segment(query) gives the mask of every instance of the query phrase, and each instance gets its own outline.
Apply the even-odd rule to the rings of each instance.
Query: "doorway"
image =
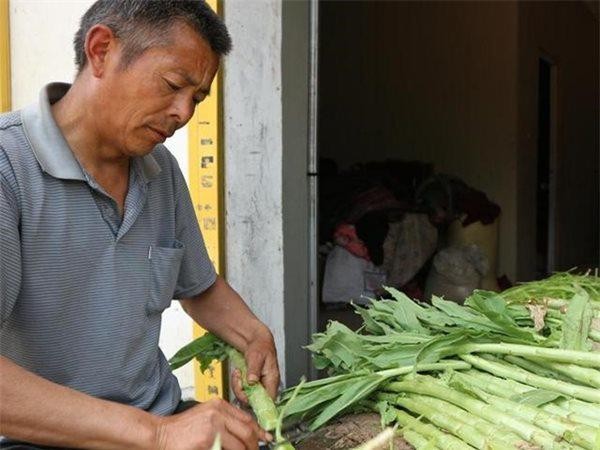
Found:
[[[556,144],[555,139],[556,133],[555,100],[556,67],[548,58],[543,57],[539,58],[538,90],[537,169],[536,202],[536,278],[541,279],[552,273],[554,269],[555,235],[555,155]]]

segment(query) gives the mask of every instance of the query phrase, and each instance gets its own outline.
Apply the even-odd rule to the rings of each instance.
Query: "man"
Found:
[[[256,449],[258,440],[271,438],[247,414],[223,401],[211,401],[179,412],[181,391],[158,347],[161,314],[173,298],[180,299],[184,309],[194,320],[244,352],[251,382],[262,381],[273,397],[280,382],[272,334],[250,311],[236,292],[217,276],[208,259],[184,179],[172,155],[161,144],[191,118],[196,105],[207,96],[221,57],[230,49],[230,38],[222,22],[203,1],[99,0],[85,13],[74,41],[78,73],[73,85],[50,84],[41,92],[39,104],[0,117],[0,349],[0,434],[7,438],[0,447],[7,448],[190,449],[209,449],[218,433],[225,449]],[[244,400],[238,373],[233,385],[237,396]]]

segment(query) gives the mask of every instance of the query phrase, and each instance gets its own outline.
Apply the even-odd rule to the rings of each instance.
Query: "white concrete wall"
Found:
[[[285,362],[283,356],[285,346],[284,325],[284,284],[282,190],[282,154],[281,43],[282,6],[280,0],[231,0],[224,3],[224,16],[233,40],[233,51],[227,58],[224,69],[224,122],[225,154],[226,266],[227,279],[242,296],[254,311],[273,331],[278,349],[281,373],[285,373]]]
[[[72,41],[80,17],[92,2],[91,0],[64,1],[54,0],[48,1],[10,0],[11,59],[11,73],[13,109],[18,109],[36,100],[41,87],[51,81],[72,81],[75,73],[74,56]],[[173,302],[172,306],[164,313],[160,344],[167,357],[192,339],[192,322],[182,310],[178,302]],[[188,176],[187,139],[187,128],[182,128],[166,144],[176,157],[184,174]],[[185,396],[193,396],[193,369],[191,364],[180,368],[176,372]]]
[[[11,73],[12,95],[12,108],[17,109],[37,100],[39,88],[50,81],[72,81],[75,72],[74,55],[72,48],[73,36],[78,26],[78,19],[92,2],[88,0],[76,1],[54,1],[10,0]]]

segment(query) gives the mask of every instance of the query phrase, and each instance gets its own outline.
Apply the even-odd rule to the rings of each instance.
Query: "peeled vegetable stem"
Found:
[[[247,378],[247,366],[243,355],[238,351],[211,333],[206,333],[180,349],[169,361],[172,371],[180,367],[193,359],[197,359],[200,364],[200,369],[204,372],[214,360],[221,361],[228,359],[234,369],[240,370],[242,387],[248,398],[248,402],[254,413],[260,426],[267,431],[273,431],[281,428],[279,415],[276,406],[264,387],[260,382],[249,384]],[[295,448],[288,442],[275,443],[274,450],[292,450]],[[280,439],[282,434],[278,433]]]
[[[277,427],[278,415],[277,410],[273,401],[262,384],[258,382],[250,385],[247,380],[247,367],[243,355],[235,349],[229,348],[228,350],[229,360],[233,367],[239,370],[241,374],[242,387],[248,398],[249,403],[257,418],[259,425],[267,431],[272,431]]]

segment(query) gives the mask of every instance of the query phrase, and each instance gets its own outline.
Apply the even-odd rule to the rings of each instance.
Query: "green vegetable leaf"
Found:
[[[419,321],[418,316],[422,309],[416,302],[412,300],[403,293],[391,287],[385,287],[386,291],[391,294],[395,301],[393,304],[393,313],[394,317],[404,330],[409,331],[414,331],[425,334],[430,334],[429,330],[421,325]]]
[[[307,347],[309,350],[326,358],[326,360],[321,359],[315,362],[319,364],[323,368],[330,364],[336,369],[340,368],[348,370],[356,367],[360,361],[360,357],[364,354],[361,341],[357,334],[344,325],[338,322],[330,322],[325,333],[316,334],[313,338],[313,343]]]
[[[456,355],[456,349],[462,344],[468,342],[472,342],[474,337],[474,333],[469,333],[468,330],[457,330],[457,331],[444,335],[440,335],[432,339],[420,349],[415,358],[415,363],[436,362],[447,356]]]
[[[384,427],[393,422],[395,422],[397,414],[395,408],[391,405],[390,405],[388,401],[383,400],[376,403],[376,407],[381,417],[381,423],[383,427]]]
[[[301,413],[305,413],[322,404],[338,397],[349,388],[356,384],[357,380],[361,380],[361,377],[351,377],[353,378],[343,380],[329,384],[324,385],[306,393],[302,393],[287,405],[285,411],[285,417],[292,416]]]
[[[358,314],[362,317],[365,329],[367,332],[378,335],[385,334],[385,330],[383,326],[376,320],[371,317],[370,310],[367,308],[362,307],[358,305],[353,305],[356,312]]]
[[[201,370],[205,371],[214,360],[223,361],[227,356],[227,350],[230,346],[211,333],[205,333],[204,335],[194,340],[180,349],[169,361],[169,363],[172,371],[184,365],[195,358],[199,361]]]
[[[496,294],[491,292],[477,291],[465,301],[465,305],[470,307],[484,315],[492,322],[499,327],[499,331],[503,332],[506,335],[532,342],[544,339],[532,329],[531,330],[524,327],[519,327],[516,322],[512,318],[508,309],[506,301]]]
[[[524,404],[537,407],[554,401],[564,396],[562,394],[542,389],[533,389],[524,393],[514,395],[508,398],[517,403]]]
[[[581,290],[570,300],[567,312],[563,320],[562,329],[562,339],[559,347],[565,349],[583,351],[588,350],[586,343],[589,334],[593,313],[589,296],[585,291]]]
[[[365,398],[375,390],[385,378],[377,375],[371,375],[363,378],[356,382],[342,393],[340,397],[326,407],[311,423],[309,427],[312,432],[345,410],[350,406]]]

